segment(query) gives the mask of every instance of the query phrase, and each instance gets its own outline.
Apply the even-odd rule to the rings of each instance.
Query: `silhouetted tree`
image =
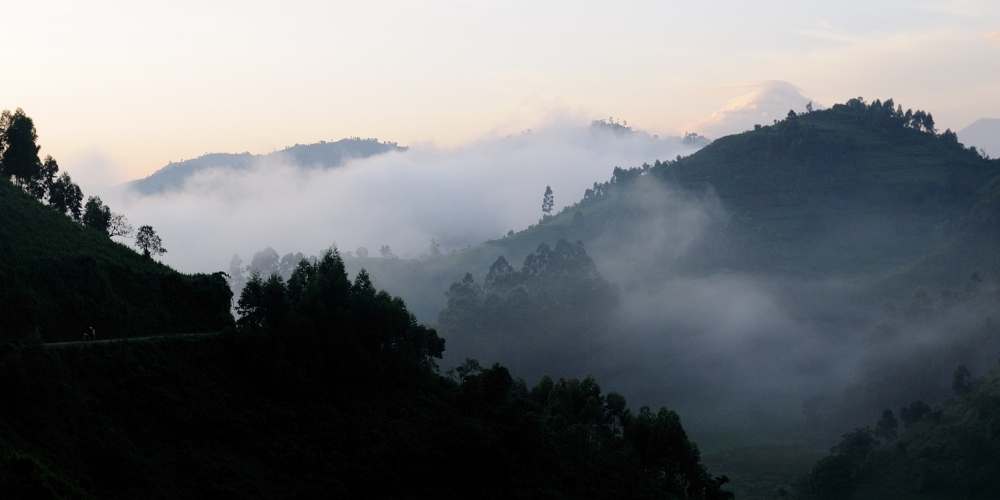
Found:
[[[362,246],[363,247],[360,247],[356,250],[355,255],[360,258],[367,258],[369,254],[369,252],[367,248]]]
[[[64,214],[68,214],[73,220],[80,222],[82,218],[82,206],[83,194],[78,185],[74,183],[68,173],[63,172],[56,180],[54,180],[49,188],[48,195],[49,205],[57,211]]]
[[[383,245],[380,249],[380,255],[384,258],[390,259],[395,257],[392,252],[390,247],[387,245]]]
[[[550,214],[553,209],[554,203],[554,199],[553,192],[550,186],[546,186],[546,188],[543,197],[542,209],[543,213],[547,215]]]
[[[136,238],[136,246],[143,250],[143,255],[147,257],[154,255],[161,255],[168,252],[163,246],[161,238],[157,235],[152,227],[147,224],[139,228]]]
[[[15,185],[34,195],[37,191],[34,187],[41,179],[42,163],[38,156],[37,133],[31,118],[27,116],[20,107],[12,114],[8,109],[0,113],[0,171],[5,178],[11,179]]]
[[[110,208],[103,203],[99,196],[97,197],[92,196],[88,198],[83,211],[82,221],[84,225],[107,235],[110,224],[112,215]]]
[[[51,156],[47,156],[42,163],[37,177],[26,188],[27,192],[37,199],[42,200],[46,198],[49,194],[59,169],[57,162]]]

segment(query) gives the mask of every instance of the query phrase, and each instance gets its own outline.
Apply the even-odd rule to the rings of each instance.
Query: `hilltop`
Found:
[[[252,154],[248,152],[234,154],[228,153],[213,153],[204,155],[194,159],[172,162],[145,178],[123,184],[144,196],[179,189],[187,178],[203,170],[217,168],[239,170],[249,168],[259,161],[270,160],[294,163],[304,168],[332,168],[340,166],[348,160],[356,158],[365,158],[393,151],[405,151],[407,147],[401,147],[393,142],[380,142],[376,139],[347,138],[334,142],[321,141],[317,143],[304,145],[296,144],[290,147],[268,154]]]

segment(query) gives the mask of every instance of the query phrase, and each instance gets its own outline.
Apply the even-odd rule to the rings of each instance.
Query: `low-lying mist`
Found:
[[[590,126],[555,122],[536,131],[502,138],[486,139],[450,151],[429,145],[414,145],[408,150],[350,162],[345,167],[330,169],[300,169],[298,165],[276,162],[260,162],[247,172],[213,168],[189,178],[182,190],[168,194],[142,197],[122,190],[104,198],[115,210],[124,212],[135,225],[151,224],[161,236],[168,251],[162,261],[185,272],[225,270],[234,252],[246,257],[267,246],[296,251],[316,252],[333,244],[346,251],[365,246],[374,252],[387,245],[395,255],[414,257],[427,252],[433,238],[443,250],[463,248],[526,227],[539,219],[544,188],[553,187],[556,209],[579,198],[595,180],[605,178],[614,166],[631,166],[656,159],[691,154],[707,141],[672,137],[662,139],[612,123],[598,122]]]
[[[989,277],[963,287],[966,276],[954,276],[956,292],[926,292],[913,298],[885,297],[876,301],[849,272],[803,273],[780,268],[780,255],[739,255],[772,252],[767,246],[751,249],[723,236],[732,212],[711,190],[693,192],[653,181],[636,183],[629,196],[612,197],[608,211],[574,207],[563,214],[574,222],[496,242],[510,230],[519,231],[538,222],[545,186],[553,187],[556,212],[578,201],[595,180],[607,179],[613,166],[630,167],[692,153],[703,143],[674,138],[661,139],[613,125],[586,126],[554,124],[532,133],[480,141],[451,151],[419,144],[406,151],[355,161],[334,170],[310,170],[283,163],[261,163],[248,171],[209,170],[191,178],[180,193],[142,197],[121,193],[106,201],[136,224],[153,224],[170,251],[163,260],[185,272],[226,270],[234,253],[241,254],[245,266],[262,248],[316,255],[334,243],[344,252],[367,246],[370,257],[347,256],[350,273],[366,267],[375,285],[403,298],[422,322],[436,325],[451,284],[472,273],[470,288],[483,287],[489,266],[502,254],[516,271],[540,242],[554,247],[559,236],[582,241],[599,274],[616,289],[617,300],[603,321],[552,337],[539,325],[501,325],[516,335],[533,335],[530,342],[512,344],[510,339],[447,339],[443,370],[470,358],[503,363],[532,386],[542,374],[579,378],[592,373],[606,390],[622,392],[632,405],[669,406],[682,414],[685,425],[706,450],[765,443],[812,442],[822,447],[854,426],[872,425],[885,407],[896,410],[917,398],[933,404],[950,395],[951,372],[962,362],[977,376],[994,365],[1000,352],[996,291]],[[849,246],[871,248],[870,239],[900,239],[897,220],[875,216],[816,223],[827,232],[799,255],[808,267],[811,259]],[[539,309],[572,316],[574,304],[557,302]],[[448,253],[494,239],[477,251]],[[400,258],[377,258],[382,245]],[[431,239],[440,244],[443,255],[431,255]],[[879,307],[885,299],[895,300],[895,307]],[[832,257],[839,267],[851,257]]]
[[[446,352],[445,366],[459,365],[466,356],[505,364],[533,385],[541,375],[582,377],[592,373],[602,384],[624,394],[634,404],[667,405],[684,415],[685,425],[707,449],[762,444],[810,443],[823,449],[834,438],[855,427],[874,424],[884,408],[898,409],[919,398],[932,405],[952,395],[951,377],[958,364],[966,364],[976,376],[993,367],[1000,356],[1000,326],[995,285],[976,277],[963,286],[966,276],[954,276],[957,291],[892,298],[888,307],[873,299],[853,275],[796,274],[780,268],[731,269],[728,261],[707,258],[728,242],[720,237],[730,212],[711,191],[697,193],[645,181],[613,201],[615,216],[601,224],[591,219],[565,228],[566,237],[583,239],[599,273],[618,290],[617,305],[603,324],[567,334],[556,321],[536,329],[524,326],[528,340],[508,346],[503,339],[462,339]],[[548,297],[555,316],[560,305],[568,307],[567,317],[588,313],[599,306]],[[491,313],[489,291],[485,290],[483,321],[509,321],[517,315]],[[486,266],[471,270],[476,285],[485,284]],[[552,345],[534,339],[547,331],[560,340]],[[518,269],[525,255],[504,255]],[[854,223],[881,225],[884,221],[872,217]],[[517,324],[510,323],[508,335],[518,340]]]

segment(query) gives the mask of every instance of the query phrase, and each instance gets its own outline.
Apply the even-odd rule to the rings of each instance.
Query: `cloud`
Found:
[[[789,110],[804,111],[811,100],[804,96],[799,88],[787,82],[776,80],[758,82],[734,88],[751,90],[730,100],[725,107],[702,119],[685,124],[680,130],[699,133],[713,139],[719,137],[752,129],[755,124],[767,125],[784,118]]]
[[[427,251],[432,237],[445,249],[463,248],[535,224],[541,215],[541,197],[547,185],[555,191],[556,210],[578,201],[593,182],[608,179],[614,166],[631,167],[694,152],[698,148],[675,137],[663,139],[643,133],[594,127],[564,121],[552,123],[536,131],[500,138],[484,139],[463,147],[448,150],[421,143],[402,153],[391,153],[349,163],[344,167],[323,171],[303,169],[280,160],[261,161],[248,171],[210,169],[190,178],[181,192],[142,198],[122,191],[104,197],[116,212],[123,211],[134,225],[150,224],[158,231],[170,251],[162,260],[186,272],[225,270],[234,252],[246,257],[269,245],[284,252],[316,253],[334,243],[346,251],[363,245],[373,250],[388,244],[396,255],[416,257]]]

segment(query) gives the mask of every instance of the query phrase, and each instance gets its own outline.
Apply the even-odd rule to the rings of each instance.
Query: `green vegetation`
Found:
[[[499,364],[485,369],[472,359],[451,372],[451,378],[439,375],[433,362],[445,346],[434,330],[418,325],[401,300],[375,290],[364,272],[349,282],[340,255],[330,251],[314,263],[301,260],[287,284],[279,277],[251,276],[239,300],[239,325],[220,336],[44,349],[40,345],[6,346],[0,354],[0,447],[0,494],[60,498],[275,498],[373,497],[378,498],[731,498],[701,464],[697,447],[687,439],[677,414],[666,409],[629,412],[624,398],[614,392],[604,395],[593,378],[553,380],[546,376],[531,390]]]
[[[452,283],[447,293],[448,305],[439,313],[438,326],[454,351],[461,357],[481,353],[501,362],[523,376],[541,376],[544,370],[570,371],[599,356],[601,336],[609,329],[613,313],[618,304],[618,291],[602,278],[591,258],[586,254],[583,244],[560,239],[553,248],[543,243],[525,258],[522,269],[516,272],[502,255],[490,266],[481,286],[469,272],[461,282]]]
[[[954,374],[954,388],[957,396],[932,409],[919,400],[899,410],[906,429],[897,434],[897,421],[891,409],[886,409],[873,431],[870,427],[860,428],[844,435],[842,441],[831,449],[831,454],[817,462],[810,474],[799,483],[802,496],[808,498],[866,499],[887,498],[912,499],[933,498],[997,498],[1000,494],[1000,480],[995,472],[1000,469],[1000,370],[995,369],[981,379],[971,380],[969,370],[960,364]]]

